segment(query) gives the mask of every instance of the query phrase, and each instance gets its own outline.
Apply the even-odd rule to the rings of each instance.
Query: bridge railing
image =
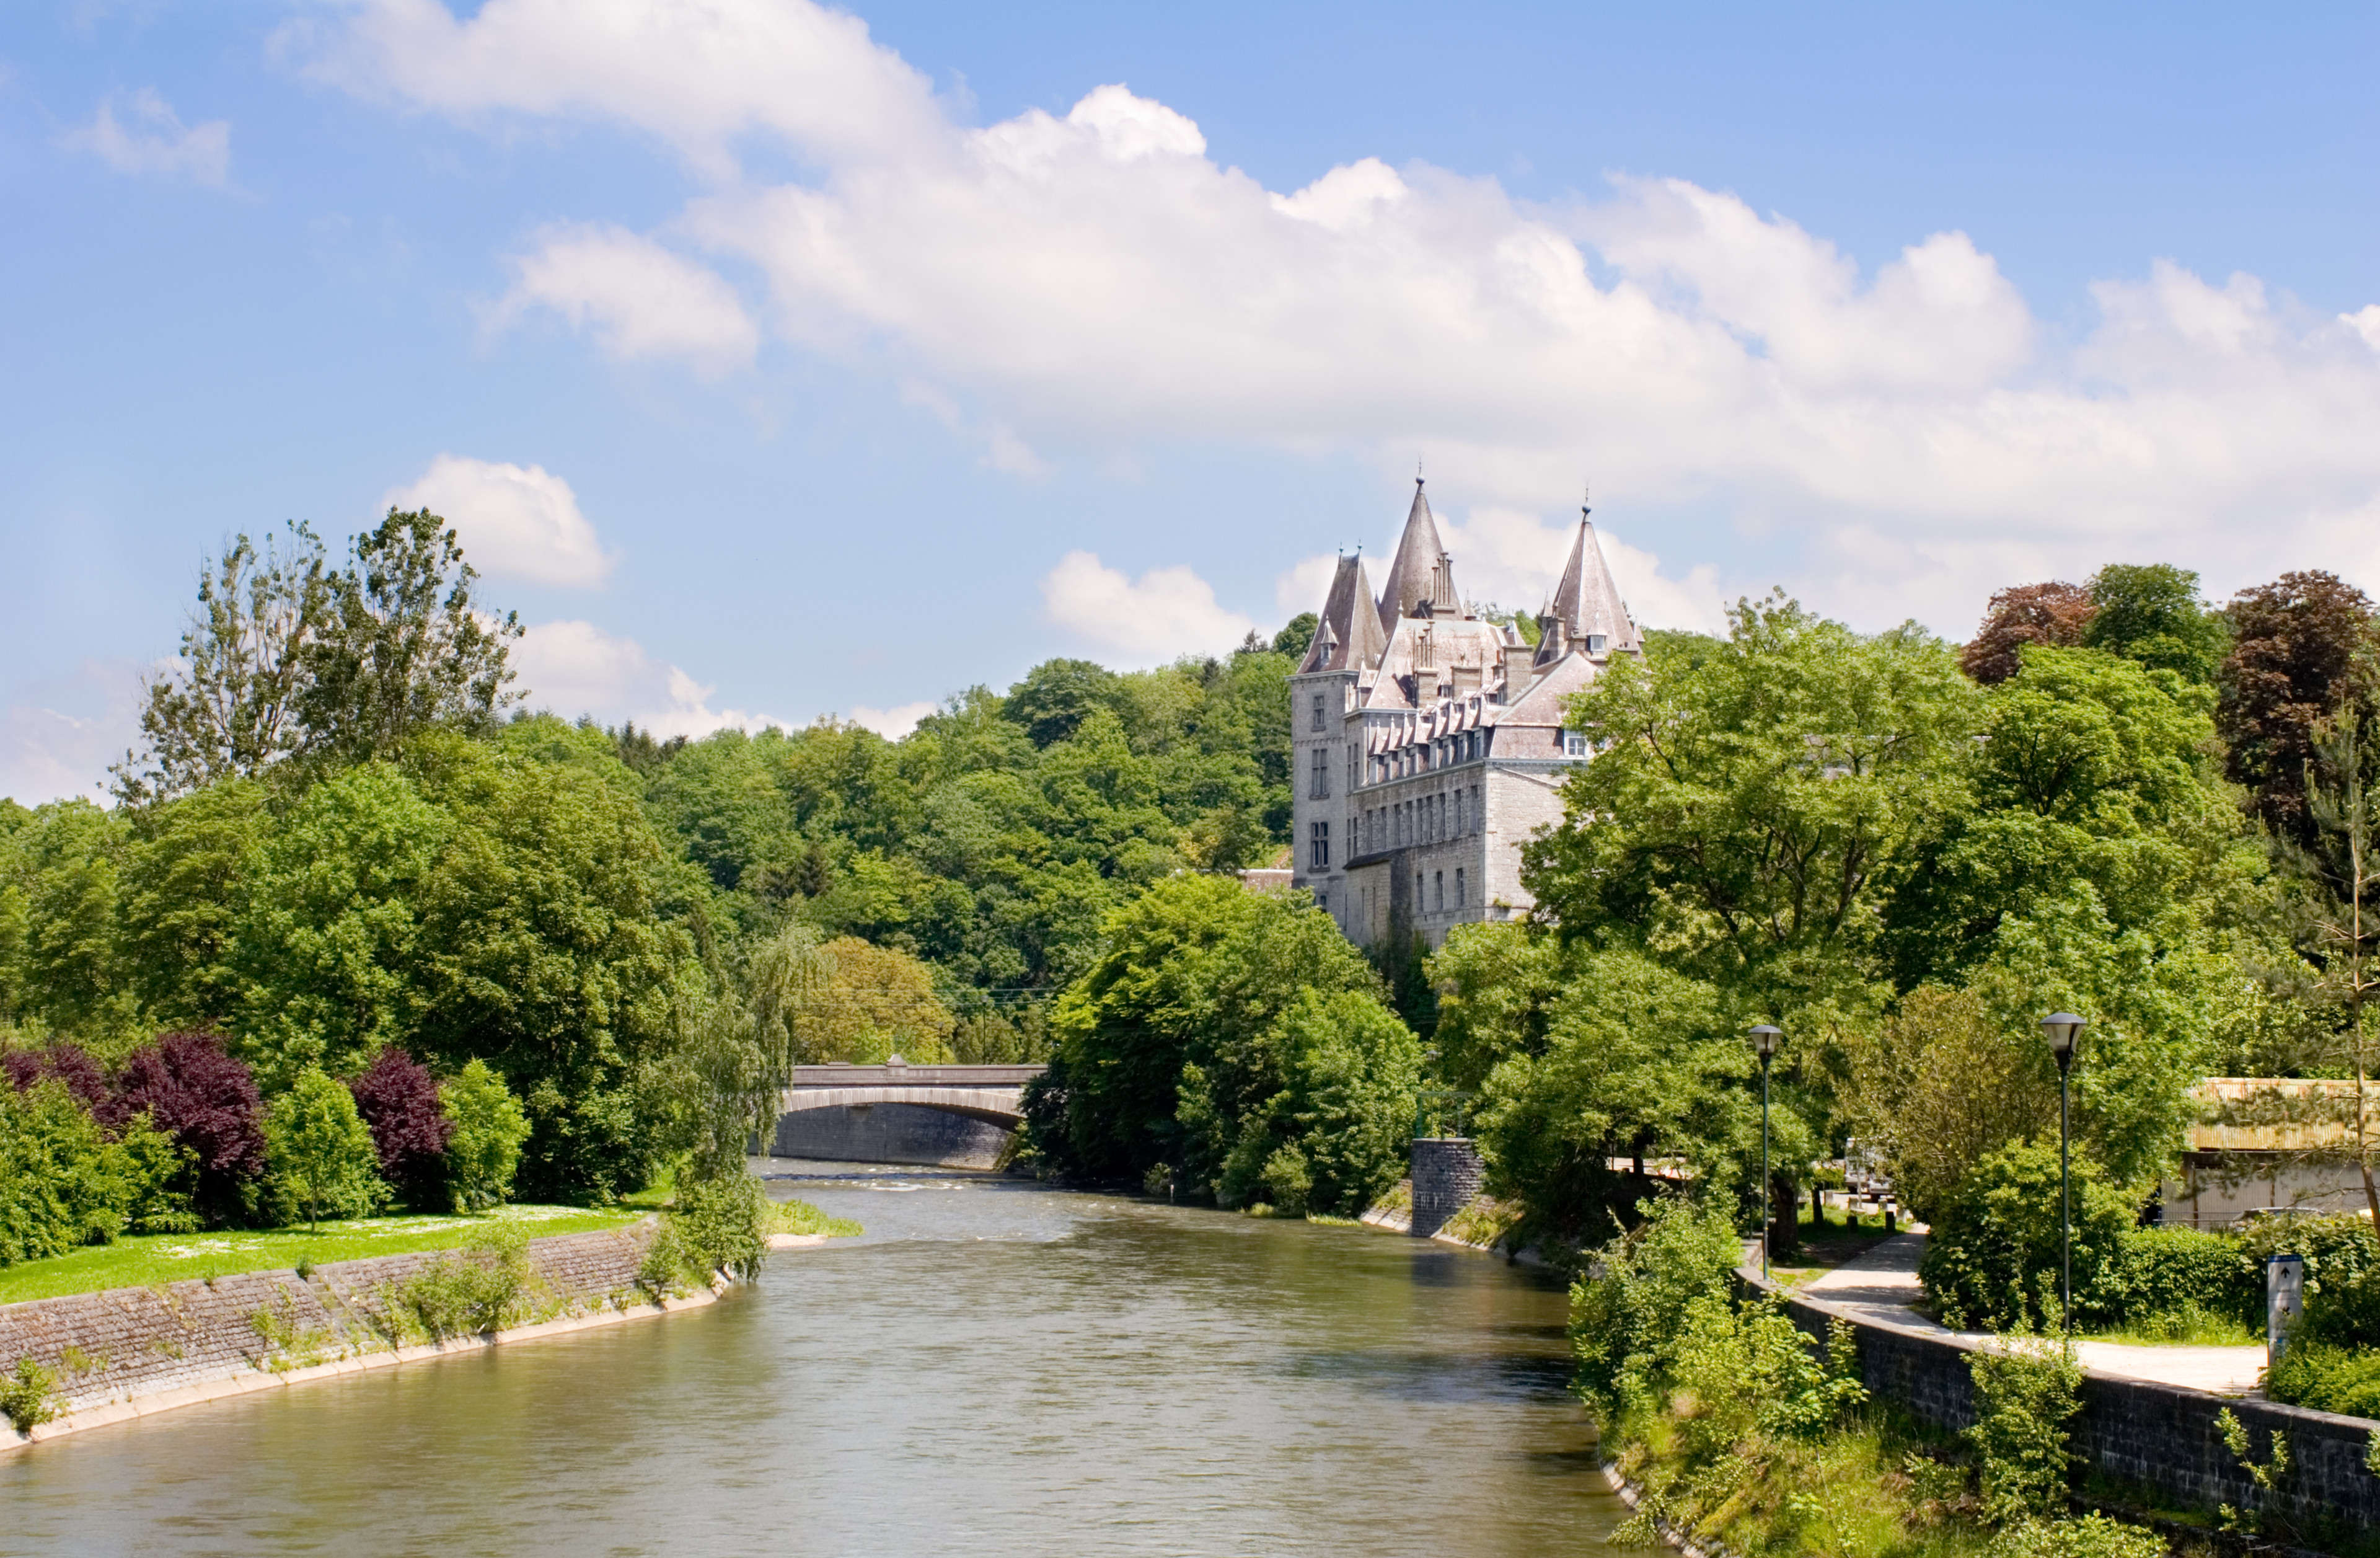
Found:
[[[833,1064],[795,1066],[791,1086],[795,1089],[891,1087],[1014,1088],[1023,1085],[1047,1068],[1041,1065],[873,1065]]]

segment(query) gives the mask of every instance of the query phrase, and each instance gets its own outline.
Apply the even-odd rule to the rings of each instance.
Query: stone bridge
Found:
[[[834,1064],[795,1067],[792,1085],[782,1092],[780,1116],[771,1147],[776,1156],[989,1168],[998,1162],[1021,1117],[1022,1088],[1045,1068],[1039,1065],[912,1065],[896,1062],[882,1065]]]

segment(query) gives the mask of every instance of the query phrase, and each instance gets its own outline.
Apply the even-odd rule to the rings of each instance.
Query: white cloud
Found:
[[[710,373],[749,365],[757,353],[759,334],[734,287],[716,273],[644,237],[607,225],[562,225],[541,231],[532,252],[514,258],[515,285],[486,316],[491,329],[503,329],[531,309],[551,309],[577,328],[591,328],[607,352],[619,359],[680,356]]]
[[[1277,610],[1286,617],[1307,612],[1319,612],[1324,604],[1340,560],[1336,554],[1323,554],[1303,559],[1275,578],[1274,603]]]
[[[301,18],[275,34],[274,51],[317,79],[468,120],[516,113],[624,123],[669,143],[709,176],[732,176],[735,141],[764,131],[842,163],[905,157],[932,145],[942,130],[928,81],[892,52],[873,43],[858,18],[797,0],[488,0],[465,22],[436,0],[363,0],[337,21]]]
[[[769,724],[788,725],[788,722],[752,712],[710,707],[716,687],[699,683],[676,665],[656,661],[634,639],[612,635],[586,621],[565,619],[530,626],[512,649],[511,658],[530,707],[571,718],[589,713],[607,724],[628,719],[661,736],[700,736],[726,726],[754,731]]]
[[[2155,555],[2202,568],[2216,590],[2325,560],[2337,522],[2380,501],[2380,312],[2314,315],[2248,275],[2211,282],[2161,261],[2094,289],[2097,318],[2074,336],[2048,327],[1969,234],[1925,234],[1872,271],[1785,217],[1678,179],[1620,179],[1602,201],[1547,207],[1517,203],[1493,180],[1364,158],[1282,192],[1213,160],[1189,117],[1117,85],[1099,86],[1062,116],[1038,110],[968,128],[856,19],[802,0],[492,0],[463,22],[432,0],[367,0],[343,20],[291,35],[297,58],[346,85],[471,121],[508,115],[610,118],[662,138],[719,182],[670,224],[680,238],[759,267],[784,337],[998,412],[994,454],[1188,439],[1367,454],[1387,467],[1427,446],[1442,490],[1490,506],[1558,513],[1584,473],[1634,512],[1693,503],[1781,536],[1789,581],[1819,605],[1873,622],[1915,611],[1962,629],[1996,583]],[[797,181],[737,180],[736,148],[758,140],[811,170]],[[627,328],[589,306],[597,329]]]
[[[522,466],[440,454],[418,481],[384,494],[383,506],[409,510],[426,507],[448,520],[459,536],[468,559],[483,573],[563,586],[591,586],[604,579],[616,559],[602,550],[568,482],[540,466]]]
[[[1222,654],[1235,647],[1256,626],[1252,619],[1220,606],[1209,585],[1186,566],[1150,569],[1135,580],[1103,565],[1094,554],[1079,551],[1068,553],[1043,581],[1044,606],[1049,620],[1099,647],[1149,664],[1193,653]]]
[[[213,120],[185,127],[171,105],[155,90],[144,88],[129,93],[113,95],[100,103],[93,121],[68,133],[63,142],[71,149],[91,152],[119,173],[187,178],[204,186],[224,188],[228,180],[229,127],[227,120]]]
[[[850,710],[848,717],[850,723],[868,728],[887,738],[896,740],[908,734],[924,717],[934,712],[939,705],[931,701],[916,701],[883,710],[859,704]]]
[[[129,661],[94,661],[67,676],[20,681],[7,689],[6,707],[0,707],[0,796],[28,806],[78,797],[101,800],[107,768],[139,740],[141,666]],[[164,671],[165,664],[146,667],[152,676]]]
[[[1493,505],[1472,508],[1463,519],[1439,515],[1440,536],[1454,563],[1454,577],[1466,600],[1524,612],[1536,612],[1548,602],[1571,552],[1576,521],[1574,515],[1549,524],[1524,511]],[[1632,614],[1641,626],[1708,631],[1723,627],[1724,617],[1716,574],[1708,566],[1695,567],[1681,581],[1661,576],[1658,557],[1624,541],[1606,525],[1597,524],[1597,541]]]

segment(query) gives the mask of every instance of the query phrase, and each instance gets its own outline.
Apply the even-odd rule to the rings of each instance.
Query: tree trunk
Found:
[[[1773,1175],[1770,1186],[1770,1204],[1772,1209],[1773,1233],[1772,1254],[1797,1249],[1799,1243],[1798,1221],[1799,1208],[1798,1189],[1789,1178]]]

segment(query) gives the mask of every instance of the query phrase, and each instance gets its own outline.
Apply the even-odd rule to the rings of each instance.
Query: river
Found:
[[[771,1187],[865,1223],[865,1237],[771,1257],[763,1280],[700,1310],[204,1405],[0,1456],[0,1551],[10,1554],[776,1553],[851,1555],[1367,1554],[1545,1555],[1597,1552],[1622,1511],[1604,1488],[1579,1408],[1565,1396],[1561,1289],[1497,1260],[1400,1236],[1057,1191],[989,1175],[771,1161]]]

